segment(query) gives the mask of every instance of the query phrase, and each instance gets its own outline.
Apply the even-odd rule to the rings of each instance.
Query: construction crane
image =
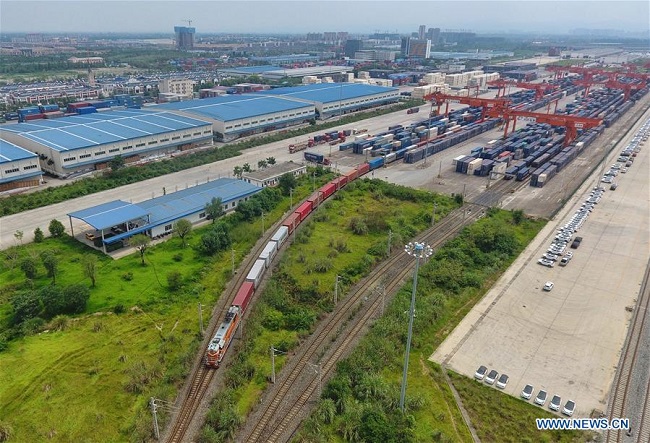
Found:
[[[186,22],[188,23],[188,27],[191,27],[192,20],[190,19],[185,19],[187,20],[183,20],[181,21]]]
[[[474,107],[482,107],[480,122],[484,121],[485,117],[497,117],[505,111],[511,102],[509,99],[503,98],[492,99],[473,97],[466,97],[449,95],[438,92],[424,97],[424,101],[432,101],[432,105],[437,105],[437,114],[440,114],[440,109],[442,104],[446,102],[445,115],[448,115],[449,107],[449,103],[456,103],[465,104]]]

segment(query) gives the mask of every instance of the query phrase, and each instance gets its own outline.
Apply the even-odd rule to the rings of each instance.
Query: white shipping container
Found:
[[[258,259],[254,264],[246,277],[246,281],[252,282],[255,288],[257,289],[266,268],[265,264],[265,260]]]
[[[271,238],[272,241],[274,241],[278,244],[278,248],[283,244],[286,239],[288,235],[288,227],[284,226],[281,226],[274,234]]]
[[[270,240],[267,244],[259,256],[259,260],[260,259],[265,261],[265,267],[269,267],[274,257],[277,250],[277,242]]]
[[[498,142],[498,140],[492,140],[487,143],[488,145],[492,145]]]
[[[493,167],[492,172],[497,173],[505,173],[505,172],[507,168],[507,164],[506,162],[502,162],[498,161],[500,162],[495,162]]]
[[[457,162],[465,158],[465,155],[460,155],[452,160],[452,165],[455,166],[456,166]]]

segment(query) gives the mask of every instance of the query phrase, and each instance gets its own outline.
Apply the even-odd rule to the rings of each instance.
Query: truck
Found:
[[[304,157],[306,161],[313,162],[324,165],[329,165],[331,161],[322,154],[315,153],[309,152],[304,152]]]
[[[292,144],[289,145],[289,153],[293,153],[304,150],[314,145],[314,140],[310,138],[307,142]]]
[[[407,110],[407,114],[411,114],[418,113],[420,109],[418,108],[420,107],[412,107],[414,108],[410,108]]]

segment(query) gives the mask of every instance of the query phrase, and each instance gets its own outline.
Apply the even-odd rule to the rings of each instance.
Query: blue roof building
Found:
[[[91,241],[98,247],[102,247],[106,250],[105,245],[118,244],[137,234],[144,233],[157,239],[172,233],[174,223],[183,218],[195,223],[207,220],[205,206],[215,198],[221,199],[224,212],[233,211],[241,201],[245,201],[262,189],[242,180],[227,178],[221,178],[216,180],[137,203],[130,203],[117,200],[68,214],[70,219],[75,218],[81,220],[91,226],[95,231],[85,233],[86,240]]]
[[[34,186],[39,185],[42,175],[42,171],[39,162],[38,155],[22,148],[6,140],[0,139],[0,191],[4,191],[21,187]]]
[[[212,121],[215,134],[221,140],[228,141],[240,136],[300,123],[315,116],[315,109],[313,104],[279,96],[268,96],[255,93],[251,94],[231,95],[202,99],[163,104],[155,107],[157,109],[180,112],[184,115]]]
[[[47,120],[32,120],[28,122],[6,126],[0,129],[0,135],[13,143],[38,154],[43,162],[43,169],[56,175],[65,176],[80,170],[99,169],[117,155],[136,160],[143,155],[177,151],[179,147],[212,142],[212,128],[209,122],[169,112],[129,109],[106,111]]]

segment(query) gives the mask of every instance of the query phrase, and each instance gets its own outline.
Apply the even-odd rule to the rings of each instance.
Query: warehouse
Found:
[[[280,96],[306,102],[313,103],[320,118],[325,118],[344,113],[373,107],[383,104],[397,102],[400,96],[398,88],[376,86],[372,85],[351,83],[323,83],[309,85],[276,89],[261,92],[258,94]]]
[[[187,117],[169,112],[158,112],[131,109],[101,112],[72,116],[49,120],[35,120],[5,127],[0,130],[2,138],[39,155],[43,170],[57,176],[67,177],[74,173],[107,167],[110,160],[119,155],[127,162],[137,161],[145,157],[189,149],[198,145],[212,143],[212,129],[209,122]]]
[[[4,191],[21,187],[36,186],[41,183],[42,173],[37,155],[7,141],[0,139],[0,191]]]
[[[315,106],[308,102],[293,100],[288,98],[253,94],[242,94],[240,95],[229,95],[211,98],[159,105],[154,109],[171,110],[189,117],[195,117],[212,122],[212,127],[217,139],[221,141],[229,141],[240,137],[302,123],[315,117]]]
[[[266,65],[264,66],[251,66],[245,67],[223,68],[218,70],[219,76],[248,76],[257,75],[267,79],[278,80],[286,77],[295,78],[300,78],[311,75],[319,77],[328,76],[333,78],[339,81],[347,72],[352,72],[354,68],[350,66],[333,66],[329,65],[300,68],[285,68],[278,66]]]
[[[230,178],[222,178],[210,182],[168,194],[138,203],[130,203],[118,200],[67,214],[70,219],[71,233],[75,235],[72,224],[72,218],[82,221],[93,228],[77,238],[89,242],[98,248],[102,248],[105,252],[123,247],[125,241],[133,235],[143,233],[153,238],[159,238],[173,233],[173,224],[180,219],[186,219],[193,223],[207,220],[205,206],[215,198],[221,199],[223,211],[227,213],[235,210],[240,201],[245,201],[262,189],[244,181]]]

